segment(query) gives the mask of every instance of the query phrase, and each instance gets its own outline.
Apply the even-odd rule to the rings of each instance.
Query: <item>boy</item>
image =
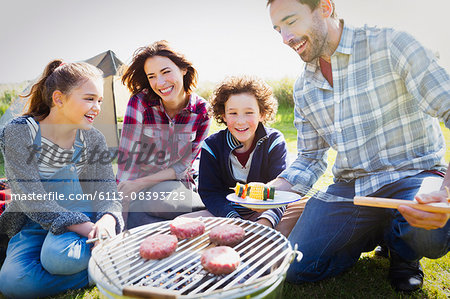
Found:
[[[202,216],[206,216],[231,217],[237,217],[253,221],[274,228],[280,220],[285,208],[277,208],[264,211],[254,211],[226,200],[226,196],[233,192],[229,189],[235,186],[237,182],[243,183],[254,182],[266,183],[276,178],[286,167],[287,148],[283,135],[277,130],[265,127],[265,123],[272,121],[275,117],[278,105],[272,94],[271,88],[262,80],[244,76],[227,78],[215,91],[212,100],[213,117],[220,123],[225,123],[227,128],[216,133],[207,138],[203,144],[200,161],[199,176],[199,194],[209,213],[202,211]]]

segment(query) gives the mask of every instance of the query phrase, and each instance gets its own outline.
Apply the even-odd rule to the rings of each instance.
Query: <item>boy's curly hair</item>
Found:
[[[227,78],[219,84],[219,86],[214,91],[210,101],[212,108],[212,115],[218,123],[226,123],[223,118],[225,114],[225,104],[230,96],[245,93],[251,94],[256,98],[263,121],[264,124],[274,122],[278,107],[278,102],[273,96],[272,88],[260,78],[249,76],[233,76]]]

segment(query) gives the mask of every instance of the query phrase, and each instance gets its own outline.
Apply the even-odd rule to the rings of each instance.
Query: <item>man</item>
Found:
[[[328,187],[327,193],[348,198],[356,196],[370,196],[411,200],[415,198],[421,202],[447,201],[445,189],[421,197],[415,194],[439,190],[443,183],[445,143],[436,117],[442,118],[450,129],[450,79],[446,71],[437,64],[434,56],[409,35],[392,29],[354,28],[336,17],[333,0],[268,0],[270,15],[275,30],[281,34],[283,41],[295,51],[307,65],[294,86],[295,125],[298,130],[298,158],[271,184],[281,190],[290,190],[294,184],[311,187],[326,169],[326,154],[330,146],[338,152],[333,170],[336,182]],[[355,206],[350,202],[326,202],[314,198],[309,200],[303,213],[289,236],[291,243],[297,243],[304,259],[292,264],[288,272],[288,281],[297,283],[324,279],[339,274],[353,265],[364,251],[372,250],[377,244],[385,243],[390,251],[390,281],[397,291],[411,291],[422,287],[423,275],[419,262],[422,257],[437,258],[449,252],[450,221],[447,213],[431,213],[401,205],[398,210]],[[448,176],[443,184],[450,185]]]

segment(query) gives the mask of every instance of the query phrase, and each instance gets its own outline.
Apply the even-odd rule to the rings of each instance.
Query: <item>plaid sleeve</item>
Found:
[[[143,118],[143,107],[137,96],[133,96],[130,100],[127,107],[125,115],[119,148],[117,180],[122,181],[133,180],[137,178],[139,173],[139,166],[135,163],[140,151],[140,143],[138,142],[141,138]]]
[[[393,31],[391,38],[390,45],[391,61],[395,70],[405,81],[406,88],[418,101],[420,106],[424,112],[434,117],[439,117],[443,119],[447,128],[450,128],[450,78],[445,69],[438,65],[437,61],[434,54],[423,46],[410,35],[404,32]]]
[[[278,176],[285,179],[292,185],[300,184],[308,186],[312,186],[320,177],[325,171],[327,167],[327,153],[329,149],[329,145],[318,133],[307,119],[302,114],[300,110],[296,105],[294,112],[294,124],[298,131],[297,146],[298,152],[297,159],[286,169]],[[294,91],[294,101],[297,102],[298,100]]]
[[[206,138],[208,134],[210,126],[210,119],[208,115],[206,107],[201,110],[199,114],[195,114],[195,122],[193,127],[193,131],[196,132],[196,136],[192,143],[192,151],[186,154],[183,159],[176,163],[172,166],[175,171],[177,180],[185,179],[186,172],[190,170],[190,166],[199,154],[201,149],[201,144]]]

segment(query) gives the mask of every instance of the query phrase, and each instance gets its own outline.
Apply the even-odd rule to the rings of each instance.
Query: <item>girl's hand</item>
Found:
[[[90,231],[88,235],[88,239],[90,239],[97,238],[102,239],[102,237],[112,237],[116,235],[115,226],[116,228],[116,222],[115,218],[111,215],[110,214],[106,214],[94,224],[92,230]],[[94,247],[98,245],[99,241],[94,242]]]
[[[68,230],[72,232],[74,232],[84,237],[88,237],[94,226],[94,223],[90,222],[79,223],[81,224],[75,224],[67,227]]]

